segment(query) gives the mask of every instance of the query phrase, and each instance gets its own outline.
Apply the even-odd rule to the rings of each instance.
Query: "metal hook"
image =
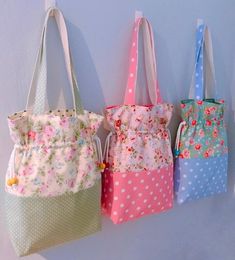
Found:
[[[45,8],[46,12],[49,8],[53,7],[56,7],[56,0],[45,0]],[[54,16],[54,10],[53,9],[50,13],[50,16]]]

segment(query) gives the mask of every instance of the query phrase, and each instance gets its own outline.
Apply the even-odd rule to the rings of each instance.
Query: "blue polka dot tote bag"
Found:
[[[190,91],[189,99],[181,101],[181,113],[182,121],[179,126],[176,141],[175,151],[174,152],[176,160],[175,167],[175,193],[179,204],[225,192],[227,189],[227,169],[228,159],[227,136],[224,121],[224,101],[216,98],[211,98],[213,95],[216,96],[215,83],[215,73],[213,61],[213,56],[211,36],[208,27],[204,24],[202,20],[199,20],[197,25],[196,34],[196,53],[195,70]]]

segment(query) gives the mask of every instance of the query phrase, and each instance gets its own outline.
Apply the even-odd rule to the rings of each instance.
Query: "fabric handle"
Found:
[[[132,35],[132,42],[129,65],[129,71],[128,78],[125,95],[124,104],[132,105],[136,104],[136,89],[138,66],[138,59],[139,33],[141,25],[143,26],[144,53],[144,59],[148,90],[150,99],[152,104],[162,103],[162,100],[160,94],[158,81],[157,78],[156,62],[154,44],[153,33],[152,28],[150,24],[146,18],[142,17],[136,19],[134,26],[134,29]]]
[[[79,93],[77,81],[75,75],[69,44],[67,30],[64,18],[60,10],[56,6],[48,9],[46,15],[41,38],[40,47],[38,53],[33,76],[31,84],[27,101],[26,110],[33,110],[33,114],[40,114],[44,112],[45,108],[46,91],[47,83],[47,60],[46,39],[48,23],[50,16],[54,17],[58,28],[61,40],[64,53],[66,67],[71,88],[72,88],[73,103],[76,113],[83,113],[83,110]]]
[[[196,32],[196,47],[195,66],[193,76],[191,83],[189,97],[191,99],[202,100],[206,98],[214,96],[217,97],[216,90],[215,70],[214,66],[213,55],[213,50],[211,36],[209,29],[203,22],[203,21],[199,19]],[[204,54],[206,55],[204,60]],[[204,64],[206,68],[204,69]]]

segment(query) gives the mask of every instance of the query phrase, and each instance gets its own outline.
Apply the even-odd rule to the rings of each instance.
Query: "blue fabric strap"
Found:
[[[204,55],[204,38],[206,26],[205,24],[199,24],[201,25],[197,26],[196,35],[196,46],[195,65],[195,81],[194,79],[195,85],[195,99],[199,100],[203,100],[204,96],[204,69],[203,65]]]

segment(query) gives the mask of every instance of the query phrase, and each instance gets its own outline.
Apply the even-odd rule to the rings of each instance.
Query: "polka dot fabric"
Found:
[[[114,223],[117,224],[136,219],[150,214],[162,212],[172,208],[173,204],[173,160],[171,148],[170,135],[168,127],[172,114],[173,108],[172,104],[162,103],[159,91],[158,82],[156,76],[156,65],[152,30],[148,21],[144,18],[136,19],[133,32],[129,74],[124,103],[123,105],[107,107],[105,111],[106,121],[108,128],[112,134],[107,137],[106,144],[111,147],[106,148],[106,156],[105,161],[108,166],[103,173],[102,184],[102,207],[105,214],[109,216]],[[135,99],[136,84],[138,67],[138,38],[140,25],[143,25],[143,32],[145,48],[149,52],[143,56],[151,59],[145,60],[145,64],[149,64],[146,75],[149,95],[151,101],[151,105],[137,105]]]
[[[112,220],[116,225],[131,220],[133,220],[146,215],[162,212],[172,208],[173,204],[173,190],[172,165],[161,169],[148,171],[132,172],[127,172],[123,173],[106,171],[104,175],[103,182],[102,205],[104,211]]]
[[[181,159],[177,159],[175,167],[175,179],[176,177],[175,185],[175,189],[177,196],[177,200],[179,204],[190,201],[195,200],[206,197],[225,192],[227,191],[227,161],[228,159],[226,155],[223,156],[213,157],[207,159],[201,158],[195,158],[187,160]]]

